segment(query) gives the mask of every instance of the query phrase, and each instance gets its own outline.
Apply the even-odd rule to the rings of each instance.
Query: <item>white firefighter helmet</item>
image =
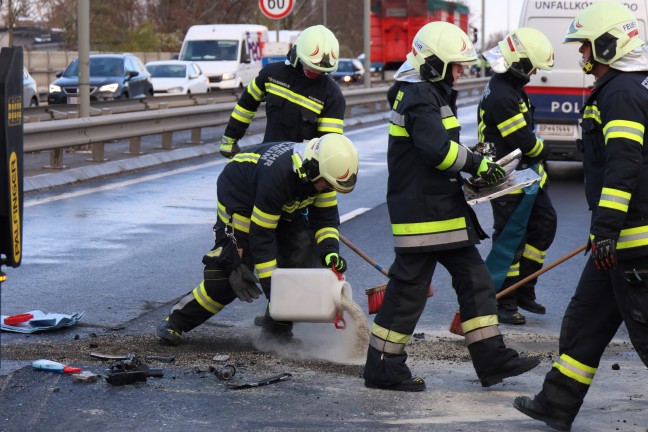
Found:
[[[584,59],[583,69],[584,73],[591,73],[595,66],[596,62],[609,65],[628,53],[643,45],[644,41],[639,38],[639,29],[637,19],[627,6],[621,3],[601,1],[591,4],[577,15],[566,32],[564,43],[577,43],[590,42],[592,55],[589,59]]]
[[[292,66],[297,66],[298,60],[306,67],[312,70],[322,73],[330,73],[336,71],[338,66],[339,52],[339,44],[337,39],[333,33],[327,28],[322,25],[316,25],[307,28],[300,33],[289,55],[289,61]]]
[[[546,35],[540,31],[533,28],[523,27],[512,31],[495,47],[483,53],[483,57],[489,62],[493,71],[497,73],[503,73],[509,70],[512,70],[524,76],[530,76],[536,69],[551,70],[554,64],[554,50],[550,41]]]
[[[354,189],[357,179],[359,164],[359,159],[357,151],[351,141],[341,134],[330,133],[318,138],[311,139],[306,145],[304,152],[304,159],[303,166],[310,181],[314,182],[322,178],[326,180],[335,191],[342,193],[349,193]]]
[[[412,46],[412,51],[407,54],[407,60],[419,73],[423,79],[433,82],[443,80],[446,75],[449,63],[459,63],[465,65],[476,64],[477,56],[472,43],[464,31],[452,24],[440,21],[436,21],[424,25],[415,35]]]

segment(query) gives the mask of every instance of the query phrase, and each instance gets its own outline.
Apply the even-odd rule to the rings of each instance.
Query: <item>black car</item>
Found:
[[[341,58],[338,63],[338,69],[334,72],[330,74],[334,80],[340,83],[351,83],[362,82],[364,77],[364,68],[358,59],[350,59]]]
[[[126,53],[122,54],[94,54],[89,56],[90,74],[90,101],[97,101],[117,99],[141,98],[153,95],[153,88],[149,73],[139,58],[132,54]],[[56,73],[57,79],[49,87],[48,104],[59,104],[76,103],[73,98],[78,97],[78,78],[79,66],[77,57],[63,72]]]

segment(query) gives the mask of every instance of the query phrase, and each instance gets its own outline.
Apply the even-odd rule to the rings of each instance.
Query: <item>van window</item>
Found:
[[[235,40],[194,40],[192,41],[187,41],[180,54],[179,60],[202,61],[237,61],[238,48],[239,42]]]

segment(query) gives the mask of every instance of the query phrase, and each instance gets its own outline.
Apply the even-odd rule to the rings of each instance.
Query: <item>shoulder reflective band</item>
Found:
[[[643,145],[645,126],[638,122],[622,120],[613,120],[604,125],[603,131],[605,138],[605,143],[607,144],[609,139],[616,138],[624,138],[635,141],[642,145]]]

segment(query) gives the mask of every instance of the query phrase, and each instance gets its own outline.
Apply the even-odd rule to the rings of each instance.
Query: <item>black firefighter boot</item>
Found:
[[[500,383],[503,379],[515,376],[520,375],[534,368],[540,364],[540,359],[535,357],[520,357],[516,350],[505,347],[502,334],[469,344],[468,347],[475,369],[480,380],[482,387],[488,387]]]
[[[536,302],[536,298],[533,286],[529,287],[527,286],[523,286],[518,289],[517,296],[517,306],[520,308],[532,313],[543,315],[546,313],[546,309],[544,305]]]
[[[563,374],[557,368],[552,368],[546,375],[542,390],[533,399],[522,396],[515,399],[513,405],[518,410],[531,418],[545,422],[549,426],[559,431],[571,431],[571,426],[579,411],[585,397],[589,389],[589,385],[577,381]]]

